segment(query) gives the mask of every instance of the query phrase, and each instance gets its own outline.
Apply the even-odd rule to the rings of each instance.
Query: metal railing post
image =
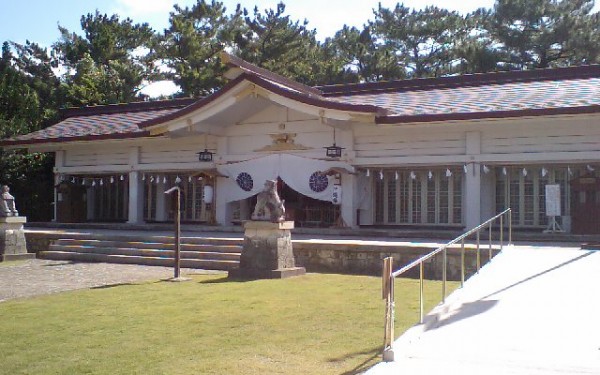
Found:
[[[442,279],[443,277],[442,284],[442,294],[443,294],[442,298],[442,302],[445,302],[446,296],[446,289],[447,269],[447,249],[448,248],[444,247],[443,254],[443,272]]]
[[[492,257],[492,224],[490,221],[489,226],[489,249],[488,253],[489,257],[488,261],[491,261]]]
[[[500,219],[500,249],[502,252],[503,248],[503,216],[505,215],[501,215],[499,219]]]
[[[464,285],[465,279],[465,242],[464,237],[461,241],[461,287],[465,286]]]
[[[508,244],[511,245],[512,245],[512,210],[510,207],[508,212],[509,226],[509,235]]]
[[[422,324],[424,319],[424,264],[422,261],[420,264],[420,317],[420,324]]]
[[[480,242],[480,230],[478,229],[476,233],[476,249],[477,255],[476,253],[477,263],[477,271],[478,273],[481,267],[481,261]]]

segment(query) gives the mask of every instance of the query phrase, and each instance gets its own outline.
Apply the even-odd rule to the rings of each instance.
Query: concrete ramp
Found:
[[[366,373],[370,375],[395,374],[478,374],[600,374],[600,251],[536,246],[509,246],[479,273],[465,283],[465,287],[452,294],[444,305],[438,306],[427,318],[425,324],[413,327],[395,342],[395,362],[378,364]]]

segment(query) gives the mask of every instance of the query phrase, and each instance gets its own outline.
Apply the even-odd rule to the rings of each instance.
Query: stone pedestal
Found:
[[[23,227],[27,217],[15,216],[10,217],[0,217],[0,261],[5,261],[35,258],[35,254],[27,252],[26,242]]]
[[[241,254],[240,265],[239,269],[230,271],[228,277],[233,278],[257,279],[266,278],[283,278],[305,274],[305,269],[302,267],[296,267],[291,240],[291,234],[290,230],[294,228],[294,221],[288,221],[276,223],[264,221],[247,221],[243,223],[245,231],[243,249]]]

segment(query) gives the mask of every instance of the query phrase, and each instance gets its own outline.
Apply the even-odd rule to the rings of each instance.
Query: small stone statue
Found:
[[[15,216],[19,216],[15,204],[15,198],[10,193],[10,188],[6,185],[2,185],[2,195],[0,201],[0,216],[3,217]]]
[[[275,180],[266,180],[265,182],[263,191],[258,194],[257,201],[254,211],[251,217],[252,220],[263,221],[270,221],[276,223],[285,221],[285,214],[284,201],[280,199],[278,194]]]

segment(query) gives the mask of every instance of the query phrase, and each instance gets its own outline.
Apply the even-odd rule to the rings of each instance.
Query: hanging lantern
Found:
[[[452,171],[448,168],[447,167],[446,173],[446,177],[451,177],[452,175]]]
[[[487,174],[490,172],[489,166],[488,168],[486,165],[483,165],[483,171],[486,175]]]
[[[588,164],[586,167],[589,172],[592,172],[596,169],[594,168]]]
[[[433,178],[433,174],[432,171],[429,171],[428,174],[428,178],[431,179]]]
[[[112,175],[110,178],[110,183],[113,184],[114,182],[114,178]]]
[[[380,180],[383,180],[384,176],[383,172],[384,171],[380,170],[379,175]]]
[[[95,187],[96,186],[96,182],[94,179],[92,182],[92,186]]]
[[[120,175],[120,181],[124,181],[124,176],[122,175]]]
[[[398,180],[399,178],[399,176],[398,171],[395,171],[395,180]]]
[[[188,177],[188,182],[191,183],[192,181],[192,177],[190,174]]]
[[[541,171],[542,178],[543,177],[544,177],[548,174],[548,170],[547,169],[543,167]]]
[[[523,168],[522,172],[523,176],[527,176],[528,172],[527,172],[526,168]]]
[[[336,136],[335,127],[333,127],[333,144],[334,145],[325,147],[326,151],[326,156],[330,158],[340,158],[342,155],[342,149],[344,149],[345,148],[336,145]]]
[[[212,186],[208,185],[205,185],[203,188],[203,202],[208,204],[211,203],[212,203],[214,195],[214,191]]]
[[[366,177],[370,177],[370,171],[368,168],[366,171]]]
[[[99,185],[102,186],[103,186],[103,179],[100,179]]]
[[[213,158],[213,153],[209,151],[205,148],[204,151],[199,152],[197,153],[199,162],[212,162]]]
[[[81,183],[82,186],[85,186],[85,178],[82,178]]]
[[[204,151],[197,152],[199,162],[212,162],[214,153],[208,151],[207,146],[207,138],[208,136],[205,132],[204,137],[205,148]]]
[[[568,172],[569,176],[573,176],[573,173],[569,165],[568,168]]]
[[[507,175],[507,171],[506,167],[503,167],[502,172],[505,177]]]
[[[414,171],[411,171],[410,174],[410,178],[414,180],[415,178],[416,180],[416,175]]]
[[[463,165],[463,170],[465,174],[467,173],[468,169],[467,165],[465,165],[467,164]]]
[[[165,175],[163,178],[163,184],[166,184],[167,182],[167,178]]]
[[[178,176],[177,176],[175,180],[175,183],[178,184],[182,182],[181,178]]]

